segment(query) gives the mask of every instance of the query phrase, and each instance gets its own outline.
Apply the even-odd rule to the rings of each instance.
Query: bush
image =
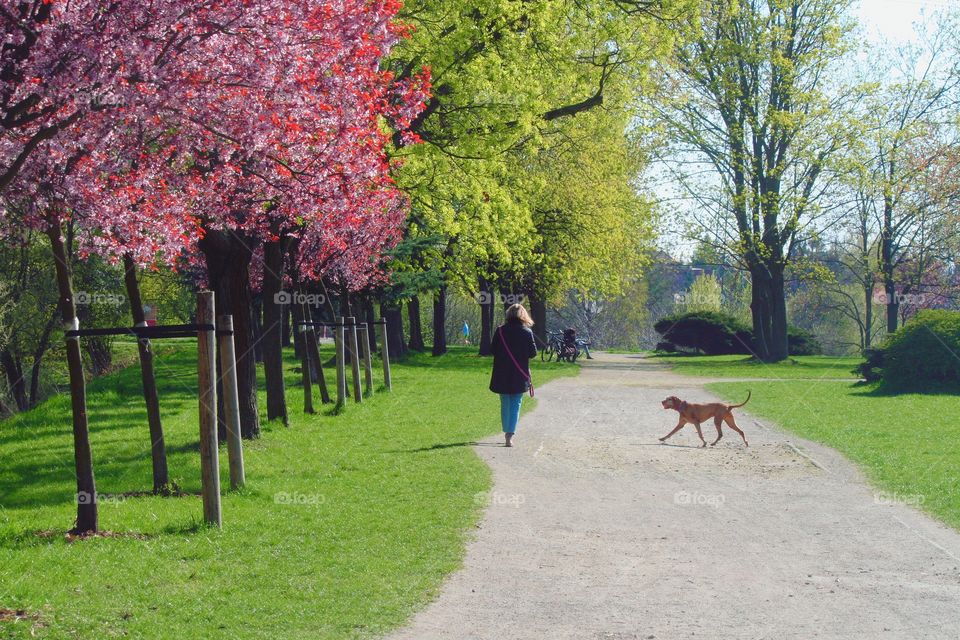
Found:
[[[670,342],[658,342],[656,345],[655,350],[659,352],[668,353],[676,353],[678,350],[676,345]]]
[[[750,337],[750,329],[738,319],[723,313],[707,311],[700,311],[668,316],[655,323],[654,329],[661,334],[665,342],[670,342],[678,347],[695,349],[708,355],[745,354],[749,353]]]
[[[860,376],[865,382],[879,382],[882,378],[882,370],[884,362],[884,350],[876,348],[871,348],[864,352],[865,361],[853,369],[853,373]]]
[[[668,316],[655,323],[654,328],[663,338],[665,343],[673,343],[676,347],[695,349],[707,355],[727,355],[736,354],[753,355],[753,335],[752,328],[734,316],[718,312],[699,311]],[[790,356],[815,355],[821,353],[822,347],[811,334],[794,327],[788,327],[788,348]]]
[[[790,326],[788,329],[788,347],[789,355],[794,356],[800,356],[819,355],[822,351],[822,347],[812,334],[803,330]]]
[[[882,385],[895,389],[909,389],[924,390],[929,388],[931,384],[937,387],[960,385],[960,312],[941,310],[923,310],[886,340],[882,348],[883,352]]]

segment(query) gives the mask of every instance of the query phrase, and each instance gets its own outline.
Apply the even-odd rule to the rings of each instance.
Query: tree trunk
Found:
[[[281,324],[281,346],[287,348],[292,345],[291,323],[292,313],[292,307],[286,304],[283,308],[283,312]]]
[[[377,320],[372,299],[368,294],[363,301],[363,308],[364,320],[368,325],[368,338],[370,347],[370,353],[375,354],[379,352],[377,341],[377,332],[374,324]]]
[[[447,353],[446,322],[446,314],[447,284],[442,284],[434,296],[433,311],[433,339],[432,356],[439,356]]]
[[[153,475],[153,492],[158,493],[168,488],[169,482],[168,467],[165,449],[165,440],[161,421],[159,402],[154,369],[153,356],[150,339],[138,339],[138,349],[141,368],[142,389],[146,407],[151,444]],[[131,255],[127,254],[124,257],[124,279],[132,317],[135,326],[147,326],[135,264]]]
[[[896,291],[895,272],[895,254],[893,220],[894,206],[890,196],[885,196],[884,202],[883,225],[881,231],[880,271],[882,275],[886,297],[886,321],[888,333],[893,333],[898,329],[899,317],[899,298]]]
[[[66,338],[66,349],[70,384],[77,492],[77,517],[75,525],[71,532],[81,534],[99,532],[96,488],[89,435],[84,372],[79,338]],[[65,330],[76,329],[78,324],[72,284],[71,270],[58,218],[50,226],[47,231],[55,264],[59,298],[58,305]]]
[[[263,319],[264,323],[262,341],[267,402],[267,420],[280,419],[284,425],[288,425],[288,417],[285,396],[282,337],[282,325],[285,316],[283,308],[292,302],[281,297],[283,281],[285,253],[288,242],[285,235],[281,233],[278,240],[264,244],[264,265],[262,295],[264,308]]]
[[[237,373],[241,420],[241,434],[245,439],[259,438],[260,430],[257,395],[256,367],[252,327],[253,315],[251,311],[253,304],[249,283],[249,270],[254,241],[231,232],[208,229],[198,245],[204,256],[207,264],[209,284],[216,294],[217,306],[221,313],[233,315],[235,348],[237,355]]]
[[[410,350],[419,352],[425,350],[425,345],[422,332],[420,300],[418,295],[414,295],[407,303],[409,334],[409,339],[408,346]]]
[[[254,299],[251,309],[252,322],[251,326],[252,330],[254,362],[257,364],[263,363],[264,359],[263,352],[263,302],[262,295]]]
[[[891,276],[887,277],[885,273],[884,283],[886,298],[886,315],[887,333],[895,333],[899,327],[899,316],[900,304],[895,282]]]
[[[532,329],[538,341],[538,345],[542,345],[546,344],[546,317],[547,311],[545,302],[538,296],[534,292],[529,292],[528,299],[531,316],[534,323]]]
[[[46,324],[33,354],[33,362],[31,368],[31,376],[29,402],[29,407],[32,408],[36,406],[40,399],[40,374],[44,356],[49,348],[49,341],[56,323],[57,313],[54,312]]]
[[[751,310],[753,330],[753,356],[766,362],[768,356],[770,339],[768,325],[769,314],[766,295],[767,284],[766,269],[761,265],[754,265],[750,267],[751,279]]]
[[[29,407],[26,389],[26,385],[22,370],[22,366],[19,359],[14,356],[9,349],[4,349],[0,358],[7,380],[8,387],[19,412],[26,411]]]
[[[481,326],[479,350],[479,356],[488,356],[492,355],[490,348],[491,340],[493,332],[494,300],[493,290],[489,281],[483,277],[479,277],[479,289],[477,298],[481,308]]]
[[[863,334],[861,344],[861,352],[865,352],[866,350],[871,348],[872,342],[873,306],[873,291],[874,285],[871,281],[864,289],[865,313],[865,326],[863,330]]]
[[[303,335],[303,339],[304,347],[308,352],[309,363],[311,367],[311,375],[313,380],[318,384],[321,396],[322,403],[326,404],[331,402],[319,349],[318,335],[320,335],[317,327],[310,326]],[[318,308],[315,313],[313,308],[305,305],[303,313],[307,321],[322,322],[322,313]]]
[[[340,288],[340,315],[344,317],[349,317],[353,316],[350,292],[346,285],[344,283]]]
[[[388,345],[388,349],[391,359],[397,359],[403,357],[407,351],[404,336],[402,317],[402,308],[399,304],[393,303],[381,303],[381,316],[386,322],[386,329]]]
[[[789,358],[788,321],[787,317],[785,288],[783,266],[776,266],[772,271],[769,284],[770,290],[769,296],[771,313],[770,332],[771,339],[769,345],[768,362],[778,362]]]
[[[83,342],[90,361],[90,367],[92,376],[96,378],[108,373],[112,364],[112,360],[111,339],[107,337],[88,337]]]
[[[301,323],[306,322],[307,318],[305,317],[304,306],[293,300],[291,312],[293,326],[292,333],[292,342],[294,349],[294,356],[299,361],[303,361],[306,356],[303,351],[304,347],[303,336],[303,332],[307,329]],[[292,290],[302,294],[300,288],[295,284]]]
[[[783,269],[777,266],[772,267],[761,263],[750,268],[752,278],[751,289],[752,302],[751,306],[754,334],[754,356],[765,362],[778,362],[787,358],[789,354],[787,332],[787,320]]]

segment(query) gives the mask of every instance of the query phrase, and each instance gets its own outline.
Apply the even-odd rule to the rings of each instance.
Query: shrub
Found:
[[[668,316],[655,323],[654,329],[661,334],[665,342],[670,342],[678,347],[695,349],[709,355],[719,355],[743,353],[749,353],[750,329],[738,319],[723,313],[707,311],[700,311]]]
[[[924,390],[931,386],[960,385],[960,312],[941,310],[923,310],[887,339],[882,348],[882,385],[895,389],[909,389]]]
[[[673,343],[676,347],[695,349],[709,355],[721,355],[738,354],[751,355],[753,351],[753,335],[752,328],[734,316],[718,312],[699,311],[668,316],[655,323],[654,329],[661,334],[665,342]],[[788,348],[790,356],[805,355],[815,355],[821,353],[822,347],[811,334],[795,327],[788,327]]]
[[[658,342],[656,345],[655,350],[659,352],[668,353],[676,353],[678,350],[676,345],[671,342]]]
[[[855,374],[860,376],[865,382],[876,382],[882,380],[882,370],[884,362],[884,350],[877,348],[866,349],[864,353],[865,361],[856,366],[852,371]]]
[[[802,356],[817,355],[822,353],[822,347],[812,334],[791,325],[788,329],[788,347],[789,355],[794,356]]]

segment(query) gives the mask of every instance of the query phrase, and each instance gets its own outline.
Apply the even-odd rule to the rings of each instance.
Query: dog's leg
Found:
[[[701,440],[702,444],[702,448],[707,446],[707,444],[703,437],[700,424],[699,422],[694,422],[695,427],[698,435]]]
[[[745,445],[749,447],[749,445],[742,430],[740,430],[736,424],[732,413],[728,413],[725,417],[724,420],[728,426],[737,432],[741,437]]]
[[[664,442],[680,430],[687,422],[681,418],[677,426],[669,433],[663,437],[659,438],[659,442]]]
[[[717,436],[716,440],[711,443],[711,446],[715,446],[719,442],[722,437],[722,420],[718,415],[714,420],[717,432]]]

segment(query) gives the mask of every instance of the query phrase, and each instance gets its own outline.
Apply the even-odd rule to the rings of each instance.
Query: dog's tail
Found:
[[[747,398],[743,403],[735,405],[731,405],[730,407],[731,409],[741,407],[748,403],[750,399],[751,395],[751,393],[748,389],[748,394]]]

